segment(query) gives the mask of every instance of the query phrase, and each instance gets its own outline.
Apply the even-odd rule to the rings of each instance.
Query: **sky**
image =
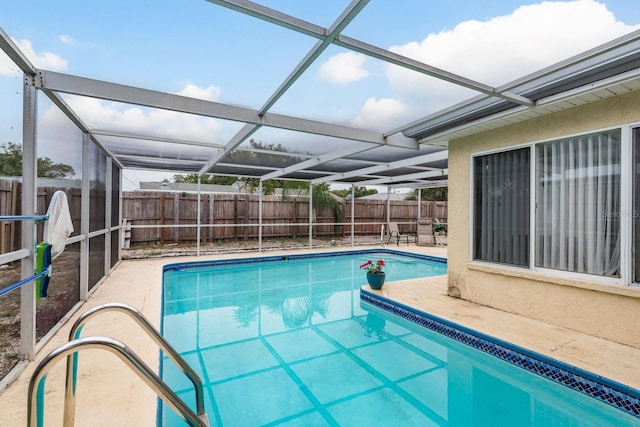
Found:
[[[203,0],[174,0],[152,1],[122,0],[109,1],[85,0],[80,8],[75,0],[31,0],[27,8],[20,2],[3,0],[0,25],[38,68],[259,109],[315,43],[311,38],[226,9]],[[481,2],[473,0],[372,0],[344,31],[345,35],[486,84],[498,86],[640,28],[640,8],[637,0],[517,1]],[[386,132],[475,95],[476,93],[333,46],[327,49],[270,111]],[[148,132],[165,137],[188,137],[199,141],[225,144],[242,124],[75,97],[64,97],[90,126],[101,129],[114,126],[124,131],[140,133]],[[0,52],[0,113],[0,142],[21,140],[21,75]],[[329,27],[350,2],[346,0],[301,1],[297,0],[265,0],[259,3],[323,27]],[[41,103],[39,135],[48,142],[42,146],[42,155],[64,158],[57,142],[73,133],[59,112],[46,101]],[[124,170],[125,189],[135,188],[139,180],[158,180],[168,174]],[[288,138],[301,138],[264,128],[254,135],[257,140],[276,144]],[[310,153],[317,144],[310,139],[305,149]]]

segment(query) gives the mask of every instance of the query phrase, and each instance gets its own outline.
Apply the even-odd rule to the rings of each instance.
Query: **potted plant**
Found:
[[[382,288],[385,280],[385,274],[383,270],[385,264],[383,260],[377,260],[375,263],[369,260],[359,267],[367,271],[367,280],[372,289],[378,290]]]
[[[441,246],[439,245],[447,244],[447,225],[448,224],[444,223],[437,222],[433,224],[433,229],[435,238],[435,242],[436,246]]]

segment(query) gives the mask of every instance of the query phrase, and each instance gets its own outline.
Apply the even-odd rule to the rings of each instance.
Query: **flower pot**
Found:
[[[371,288],[377,290],[381,289],[384,283],[386,277],[385,273],[367,273],[367,280]]]

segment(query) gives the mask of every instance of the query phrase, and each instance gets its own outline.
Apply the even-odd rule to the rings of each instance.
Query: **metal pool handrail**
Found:
[[[78,339],[86,322],[101,313],[112,311],[124,313],[131,317],[167,355],[189,379],[193,384],[195,390],[196,410],[198,417],[205,417],[203,385],[199,376],[180,355],[158,332],[143,315],[140,311],[129,305],[122,303],[105,303],[89,310],[82,314],[74,323],[69,334],[69,341]],[[64,407],[64,427],[70,427],[74,425],[75,411],[75,397],[78,353],[74,353],[67,358]]]
[[[59,346],[40,362],[33,374],[30,381],[28,391],[28,427],[41,426],[43,414],[38,414],[38,398],[39,390],[44,388],[41,382],[45,380],[46,375],[52,368],[51,364],[80,350],[90,348],[108,350],[117,356],[129,367],[164,401],[175,410],[182,419],[191,426],[198,427],[209,427],[207,415],[199,416],[194,413],[135,353],[120,341],[106,337],[87,337],[74,340]]]

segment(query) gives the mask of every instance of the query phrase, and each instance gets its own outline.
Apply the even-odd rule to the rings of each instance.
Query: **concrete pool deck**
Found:
[[[637,362],[640,358],[640,349],[616,343],[446,296],[446,276],[386,283],[381,294],[390,299],[570,364],[640,390],[640,373]],[[169,263],[201,260],[239,258],[309,252],[297,250],[243,253],[192,257],[173,257],[123,261],[69,320],[61,326],[36,356],[36,360],[26,365],[10,384],[0,392],[0,426],[18,426],[27,424],[27,391],[30,378],[38,363],[55,348],[66,342],[73,321],[88,309],[107,302],[123,302],[138,308],[153,325],[159,328],[162,266]],[[76,425],[107,426],[119,425],[156,426],[156,395],[112,353],[90,348],[81,352],[77,393]],[[157,373],[158,359],[158,347],[125,315],[118,313],[106,313],[88,322],[82,336],[100,335],[115,338],[126,344]],[[45,418],[47,426],[62,425],[64,379],[64,361],[57,363],[47,376],[45,399]],[[386,248],[446,257],[447,247],[387,246]],[[348,250],[352,248],[329,248],[310,252]],[[352,249],[376,249],[380,246],[360,246]]]

